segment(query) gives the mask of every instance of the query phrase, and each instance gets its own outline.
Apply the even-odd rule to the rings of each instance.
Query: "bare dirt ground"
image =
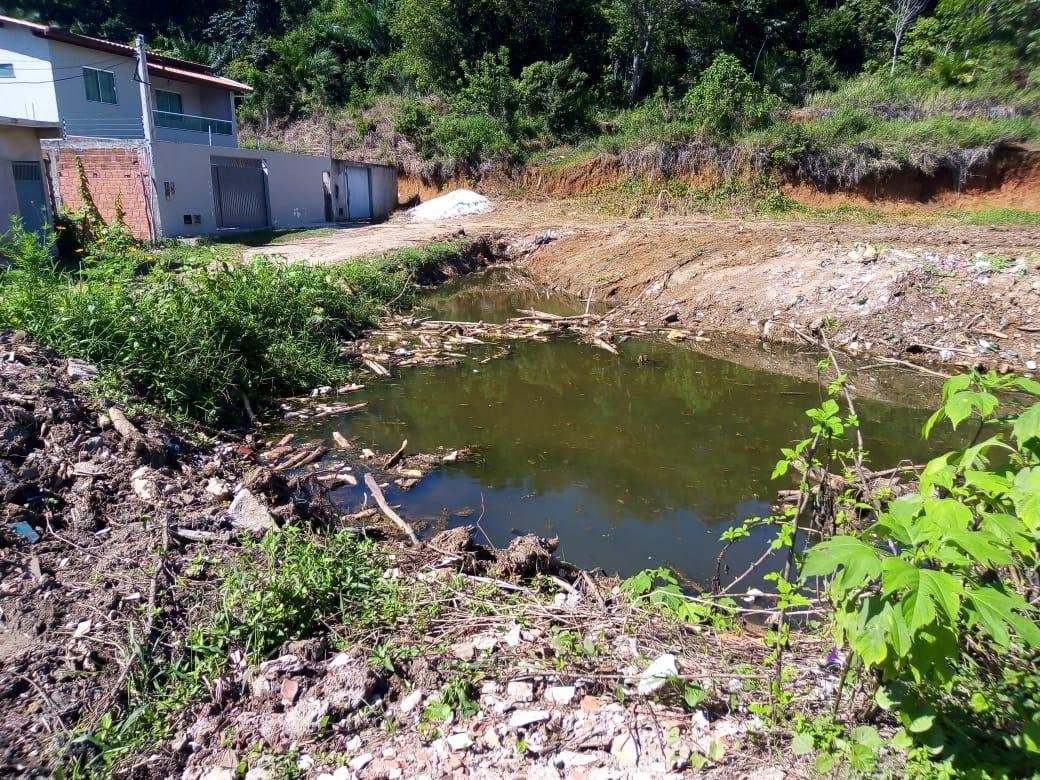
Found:
[[[752,335],[778,341],[798,340],[798,334],[828,325],[834,343],[854,353],[875,354],[891,359],[981,365],[1020,371],[1034,371],[1040,347],[1040,228],[900,225],[727,219],[700,217],[626,220],[590,213],[568,202],[498,201],[493,213],[440,222],[413,224],[400,215],[386,223],[279,244],[276,252],[290,260],[329,263],[415,245],[461,233],[472,236],[496,234],[509,245],[508,253],[539,281],[618,307],[615,316],[635,322],[666,320],[680,331]]]

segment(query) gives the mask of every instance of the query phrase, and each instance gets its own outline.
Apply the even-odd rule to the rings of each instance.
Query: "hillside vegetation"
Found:
[[[878,171],[908,166],[930,174],[943,168],[961,177],[1000,145],[1040,139],[1040,6],[1030,0],[1000,0],[985,4],[967,0],[799,0],[795,3],[661,0],[497,0],[320,0],[316,3],[227,0],[203,6],[40,0],[23,12],[83,32],[128,40],[137,30],[149,36],[153,48],[206,63],[257,88],[240,107],[247,141],[267,146],[338,153],[398,163],[408,172],[434,177],[512,167],[531,161],[574,161],[593,154],[662,144],[713,170],[775,173],[824,186],[849,186]]]

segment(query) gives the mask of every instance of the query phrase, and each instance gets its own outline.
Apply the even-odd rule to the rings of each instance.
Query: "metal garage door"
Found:
[[[218,228],[256,229],[268,226],[269,222],[266,193],[265,175],[262,161],[257,159],[225,157],[211,157],[211,163],[216,220]]]
[[[36,161],[15,161],[11,163],[16,193],[23,227],[29,231],[40,231],[45,225],[47,221],[47,207],[40,163]]]
[[[370,220],[372,216],[370,181],[370,172],[368,168],[358,167],[347,167],[346,172],[347,195],[348,201],[348,218],[352,220]]]

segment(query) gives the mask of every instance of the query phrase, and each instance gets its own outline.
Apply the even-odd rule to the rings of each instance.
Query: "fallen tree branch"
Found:
[[[364,474],[364,481],[366,486],[371,493],[377,505],[382,513],[390,520],[398,526],[414,546],[422,546],[410,525],[401,518],[389,505],[382,491],[371,473]]]

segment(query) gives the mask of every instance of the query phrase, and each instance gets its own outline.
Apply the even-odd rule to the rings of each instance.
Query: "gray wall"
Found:
[[[38,129],[0,125],[0,235],[9,229],[12,215],[19,215],[19,208],[13,176],[12,161],[42,161]]]
[[[51,61],[56,73],[62,74],[62,79],[56,79],[54,86],[60,115],[66,126],[68,135],[116,138],[143,138],[142,111],[138,84],[135,80],[136,62],[131,58],[117,54],[97,51],[57,41],[50,41]],[[112,72],[115,77],[116,104],[88,101],[81,70],[83,66]]]
[[[8,24],[0,27],[0,62],[14,64],[15,79],[5,79],[0,90],[0,115],[15,118],[49,122],[58,122],[58,113],[52,81],[66,72],[54,73],[49,60],[49,49],[47,40],[34,36],[30,29]]]
[[[387,219],[397,207],[398,201],[398,183],[396,167],[382,165],[371,165],[371,179],[373,210],[373,220],[380,221]]]
[[[277,228],[313,227],[326,224],[322,178],[323,173],[331,172],[330,158],[258,150],[222,148],[218,150],[208,146],[158,141],[153,146],[156,190],[163,231],[166,236],[193,236],[214,234],[217,230],[212,188],[210,155],[230,156],[264,160],[267,169],[268,199],[271,226]],[[184,214],[200,214],[201,224],[184,225]],[[174,193],[169,199],[165,195],[165,182],[173,183]]]
[[[157,141],[153,146],[156,191],[163,233],[169,237],[210,235],[217,232],[210,159],[212,155],[259,159],[266,163],[269,213],[272,228],[317,227],[325,224],[323,174],[327,173],[335,183],[342,162],[325,157],[247,149],[215,148],[205,145]],[[371,170],[374,219],[380,221],[388,218],[397,204],[397,175],[393,166],[367,165]],[[185,214],[201,215],[201,224],[184,225]],[[166,198],[166,181],[173,185],[173,196]]]

